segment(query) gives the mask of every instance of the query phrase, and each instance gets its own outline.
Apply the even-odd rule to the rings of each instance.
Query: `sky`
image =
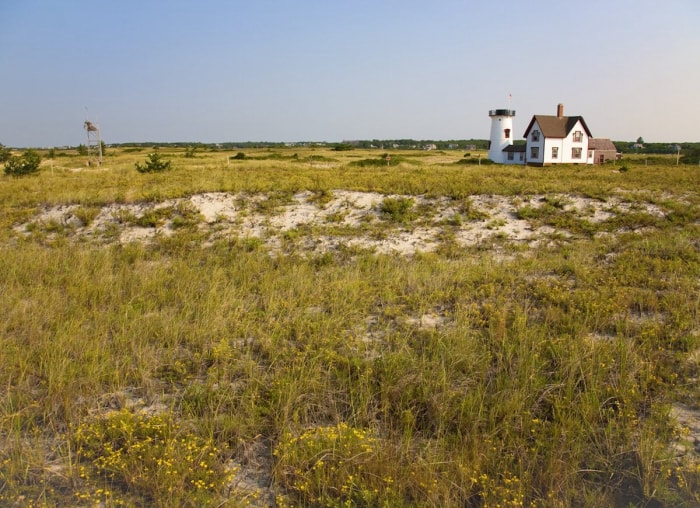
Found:
[[[566,115],[582,115],[595,137],[653,142],[700,142],[700,2],[696,0],[529,0],[472,1],[466,0],[228,0],[124,0],[107,2],[76,0],[0,0],[0,143],[14,147],[74,146],[85,142],[84,120],[99,124],[105,143],[148,142],[339,141],[361,139],[487,139],[490,131],[489,109],[510,108],[516,110],[514,128],[519,138],[534,114],[556,114],[556,105],[563,102]]]

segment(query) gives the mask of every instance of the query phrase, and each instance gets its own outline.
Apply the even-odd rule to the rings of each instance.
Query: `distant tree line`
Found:
[[[187,142],[144,142],[112,143],[110,147],[133,148],[182,148],[187,150],[208,151],[263,148],[320,147],[347,149],[424,149],[429,146],[439,150],[489,150],[489,140],[483,139],[468,139],[440,140],[401,138],[394,139],[343,140],[339,142],[317,142],[313,141],[285,142],[255,141],[211,143]],[[676,146],[680,146],[682,153],[688,150],[700,149],[700,142],[666,143],[639,143],[635,141],[612,141],[620,153],[661,154],[672,154],[677,152]],[[524,144],[526,140],[514,140],[514,144]]]
[[[369,149],[374,148],[393,149],[422,149],[433,146],[439,150],[448,150],[452,149],[459,150],[467,149],[478,150],[484,150],[488,149],[489,140],[480,139],[438,140],[424,139],[418,140],[406,138],[400,139],[381,139],[343,141],[343,143],[357,148]]]
[[[435,145],[436,149],[444,150],[451,149],[488,149],[488,140],[478,139],[444,140],[385,139],[387,140],[372,139],[370,140],[344,140],[338,143],[334,142],[301,141],[295,142],[271,142],[255,141],[211,143],[185,142],[143,142],[111,143],[111,147],[129,148],[133,147],[142,148],[175,148],[194,149],[202,151],[262,148],[308,147],[325,147],[346,146],[350,148],[361,148],[368,149],[373,148],[422,149],[426,146]]]
[[[700,142],[666,143],[640,143],[632,141],[613,141],[614,144],[618,152],[625,153],[654,154],[673,154],[677,153],[677,147],[681,147],[681,153],[693,150],[700,150]]]

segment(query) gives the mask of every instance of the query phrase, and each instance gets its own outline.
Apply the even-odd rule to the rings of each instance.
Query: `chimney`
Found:
[[[560,102],[557,106],[557,116],[558,118],[562,118],[564,115],[564,105],[561,103]]]

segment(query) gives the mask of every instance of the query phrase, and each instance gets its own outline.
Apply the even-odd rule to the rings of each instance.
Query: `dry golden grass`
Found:
[[[672,403],[697,403],[700,291],[700,200],[696,167],[646,166],[629,160],[624,174],[611,167],[519,168],[454,164],[463,153],[391,152],[397,166],[350,165],[382,154],[371,151],[334,152],[326,149],[247,150],[244,161],[227,160],[236,152],[208,152],[186,159],[183,151],[160,149],[174,167],[169,173],[140,175],[133,166],[147,154],[114,151],[100,168],[85,169],[77,157],[58,157],[35,178],[0,178],[0,341],[0,504],[27,506],[58,506],[100,503],[110,506],[292,505],[297,506],[594,506],[698,503],[699,459],[668,415]],[[46,224],[27,235],[14,229],[53,205],[80,205],[80,221],[94,220],[96,210],[112,203],[160,202],[208,191],[269,197],[270,214],[294,192],[309,191],[322,203],[339,188],[412,198],[446,196],[460,204],[459,213],[445,223],[438,250],[406,256],[381,255],[362,248],[333,250],[313,255],[270,255],[259,238],[228,236],[213,241],[186,210],[168,209],[180,218],[179,226],[147,243],[78,239],[68,224]],[[561,230],[539,246],[526,249],[504,236],[466,247],[454,242],[454,230],[484,219],[471,197],[490,194],[504,196],[544,195],[543,208],[520,208],[532,220]],[[613,222],[584,224],[581,216],[567,210],[562,196],[626,200]],[[371,231],[377,236],[420,223],[431,210],[405,207],[395,197]],[[642,210],[652,204],[664,212],[653,220]],[[294,234],[314,236],[313,227]]]

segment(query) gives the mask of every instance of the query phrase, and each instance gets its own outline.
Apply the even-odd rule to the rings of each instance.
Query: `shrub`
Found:
[[[311,428],[300,435],[285,433],[273,453],[277,460],[276,479],[286,494],[277,498],[279,506],[380,506],[396,505],[400,500],[392,485],[394,479],[387,475],[386,465],[382,459],[382,444],[369,430],[351,427],[343,422],[333,426]]]
[[[383,154],[377,158],[369,159],[363,159],[351,162],[347,165],[355,167],[385,167],[389,165],[396,166],[403,163],[414,164],[416,162],[397,156],[391,156],[388,154]],[[389,155],[390,159],[386,159]]]
[[[380,167],[387,166],[387,161],[382,158],[378,158],[374,159],[364,159],[353,161],[348,164],[349,166],[366,167]]]
[[[11,158],[12,154],[10,149],[1,144],[0,145],[0,162],[6,162]]]
[[[100,497],[105,495],[105,491],[96,487],[106,484],[153,501],[156,506],[188,505],[193,506],[210,504],[229,481],[230,475],[223,466],[222,453],[211,440],[205,439],[187,430],[167,414],[150,416],[123,410],[83,422],[73,429],[72,441],[80,464],[80,475],[85,490],[77,493],[79,499],[101,501]],[[111,494],[107,491],[107,496],[118,502],[117,493]]]
[[[100,208],[95,206],[81,206],[75,210],[74,215],[82,224],[85,227],[89,226],[93,221],[100,213]]]
[[[410,219],[410,212],[414,203],[412,198],[398,197],[400,198],[385,198],[381,204],[380,209],[383,214],[388,215],[393,221],[402,222]]]
[[[687,164],[700,164],[700,148],[694,148],[685,152],[680,158],[680,162]]]
[[[464,158],[457,161],[457,164],[480,165],[491,165],[495,163],[487,158],[475,158]]]
[[[147,160],[144,165],[137,163],[135,165],[136,170],[141,173],[148,173],[159,172],[170,169],[171,165],[170,161],[163,160],[159,154],[154,152],[154,153],[149,154]]]
[[[234,156],[230,157],[230,159],[235,160],[243,160],[247,157],[246,156],[244,152],[239,152]]]
[[[547,218],[556,215],[557,211],[555,207],[550,204],[546,203],[538,207],[527,205],[516,210],[516,217],[520,220],[535,220]]]
[[[21,156],[11,156],[7,161],[4,170],[5,174],[12,176],[18,177],[39,172],[41,157],[35,150],[26,150]]]

